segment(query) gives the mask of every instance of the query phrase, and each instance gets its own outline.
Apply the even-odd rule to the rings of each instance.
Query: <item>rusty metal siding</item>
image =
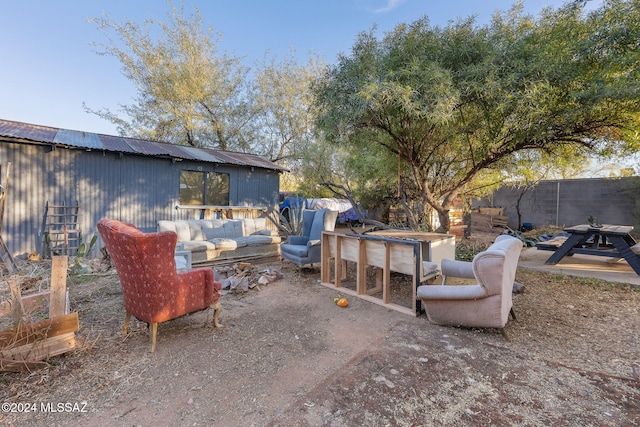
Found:
[[[78,201],[80,208],[79,226],[86,242],[96,232],[96,224],[101,218],[110,217],[132,223],[144,231],[155,231],[158,219],[185,219],[194,213],[177,209],[179,201],[179,176],[182,169],[223,172],[230,174],[230,205],[270,206],[270,196],[278,191],[279,180],[277,171],[258,168],[242,167],[186,160],[173,162],[171,158],[124,154],[108,151],[64,148],[60,146],[38,145],[0,141],[0,164],[2,168],[2,182],[4,183],[8,162],[12,164],[7,195],[2,235],[13,256],[25,255],[35,251],[43,253],[41,244],[45,204],[73,204]]]

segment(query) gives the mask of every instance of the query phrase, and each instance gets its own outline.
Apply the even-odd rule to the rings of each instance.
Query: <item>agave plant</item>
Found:
[[[291,204],[280,211],[279,215],[280,217],[280,227],[283,232],[288,235],[300,235],[302,232],[302,214],[305,202],[303,198],[291,198]]]

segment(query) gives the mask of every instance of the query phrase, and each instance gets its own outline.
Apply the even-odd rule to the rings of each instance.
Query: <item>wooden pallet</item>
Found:
[[[10,284],[12,295],[12,300],[0,303],[0,315],[10,315],[18,326],[0,331],[0,371],[18,371],[47,366],[46,359],[73,350],[75,346],[75,333],[79,328],[78,313],[69,313],[66,283],[68,260],[67,256],[57,256],[52,258],[51,291],[22,297],[19,284],[15,282]],[[47,302],[49,306],[49,319],[36,322],[25,321],[25,312],[38,312]]]
[[[470,225],[471,231],[492,232],[494,231],[494,228],[499,228],[503,229],[508,227],[508,216],[498,215],[485,214],[478,212],[472,212],[470,216]]]
[[[9,274],[13,274],[16,269],[17,269],[17,265],[14,259],[4,241],[0,235],[0,258],[7,269]]]

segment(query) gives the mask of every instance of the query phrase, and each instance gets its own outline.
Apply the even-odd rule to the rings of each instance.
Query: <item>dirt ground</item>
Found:
[[[212,328],[210,312],[201,312],[159,325],[157,352],[149,353],[149,338],[144,324],[133,322],[132,332],[126,337],[120,334],[124,313],[119,283],[113,271],[69,278],[71,310],[79,312],[78,349],[50,360],[50,367],[32,372],[0,373],[0,401],[24,412],[0,412],[0,425],[23,426],[199,426],[456,426],[479,425],[508,426],[640,426],[640,288],[519,269],[516,280],[524,285],[524,291],[514,295],[514,309],[518,320],[507,323],[508,342],[495,330],[443,327],[430,324],[424,315],[415,318],[350,296],[348,308],[338,307],[332,299],[340,294],[319,284],[319,269],[302,269],[278,261],[268,265],[283,272],[283,279],[243,293],[228,293],[223,296],[222,329]],[[44,413],[41,403],[68,404],[62,411]],[[400,276],[397,286],[405,286]]]

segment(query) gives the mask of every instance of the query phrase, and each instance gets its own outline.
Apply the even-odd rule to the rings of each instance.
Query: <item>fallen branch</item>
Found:
[[[4,358],[0,358],[0,372],[20,372],[26,370],[30,370],[28,371],[39,369],[48,366],[48,363],[43,361],[37,360],[17,360]]]
[[[567,365],[560,362],[555,362],[546,360],[545,363],[554,366],[567,368],[579,373],[583,373],[592,376],[599,376],[631,382],[640,383],[640,382],[637,378],[627,377],[617,375],[609,374],[597,371],[586,370],[582,368],[579,368]]]

